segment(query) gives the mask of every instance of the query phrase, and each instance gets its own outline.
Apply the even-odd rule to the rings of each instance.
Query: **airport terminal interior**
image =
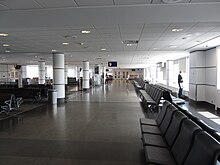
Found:
[[[114,165],[142,165],[147,164],[174,165],[220,165],[220,16],[220,0],[61,0],[0,0],[0,165],[7,165]]]

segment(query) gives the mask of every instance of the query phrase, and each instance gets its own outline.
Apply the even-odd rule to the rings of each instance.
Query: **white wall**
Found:
[[[205,62],[205,58],[206,56],[205,51],[197,51],[190,54],[190,63],[189,80],[189,98],[196,101],[205,101],[205,92],[204,94],[205,88],[205,79],[206,81],[205,72],[205,67],[206,69]]]
[[[205,51],[200,51],[194,52],[190,54],[190,75],[189,80],[190,78],[190,90],[189,95],[190,99],[194,100],[195,101],[205,101],[212,104],[217,105],[215,106],[220,107],[220,102],[218,101],[220,98],[219,91],[217,91],[217,50],[216,48]]]

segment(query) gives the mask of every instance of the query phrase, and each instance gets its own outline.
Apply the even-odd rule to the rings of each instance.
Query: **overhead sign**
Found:
[[[117,62],[115,61],[109,61],[108,63],[108,67],[117,67]]]

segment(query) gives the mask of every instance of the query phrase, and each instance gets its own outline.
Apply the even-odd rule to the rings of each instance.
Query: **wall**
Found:
[[[135,71],[132,71],[132,69],[112,69],[112,74],[114,79],[124,79],[124,80],[128,78],[128,76],[131,78],[140,77],[138,78],[143,78],[144,74],[144,69],[142,68],[138,69],[135,69]]]
[[[204,94],[205,88],[205,55],[206,57],[205,51],[197,51],[190,54],[190,63],[189,80],[189,98],[195,101],[205,101],[205,92]]]
[[[217,50],[218,49],[214,48],[206,51],[198,51],[190,53],[190,75],[189,80],[190,78],[190,84],[189,82],[190,87],[189,98],[195,101],[204,101],[215,105],[218,107],[220,107],[218,99],[220,98],[219,96],[219,92],[217,92]]]
[[[1,83],[10,82],[14,82],[17,77],[18,79],[18,72],[14,69],[14,65],[0,64],[0,81]]]

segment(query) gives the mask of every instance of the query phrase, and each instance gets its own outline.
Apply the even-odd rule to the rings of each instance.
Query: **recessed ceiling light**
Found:
[[[68,44],[70,43],[66,42],[61,43],[64,45],[70,45]]]
[[[58,51],[54,49],[50,51],[55,52]]]
[[[9,50],[5,50],[6,53],[12,52]]]
[[[5,37],[9,35],[6,33],[0,33],[0,37],[1,36]]]
[[[153,48],[153,50],[158,50],[160,48],[155,48],[157,47]]]
[[[88,30],[87,30],[82,30],[81,33],[84,34],[88,34],[92,32]]]
[[[1,45],[5,47],[9,47],[11,45],[5,44]]]
[[[204,48],[210,47],[207,45],[203,45]]]
[[[199,41],[195,41],[199,43],[202,41],[198,40]]]
[[[106,49],[104,48],[102,48],[101,51],[106,51]]]
[[[167,47],[172,48],[176,48],[178,46],[174,45],[170,45]]]
[[[180,28],[179,28],[175,28],[170,31],[175,32],[179,32],[184,30]]]
[[[181,0],[162,0],[163,3],[177,3],[183,1]]]
[[[75,35],[65,35],[64,38],[79,38]]]

